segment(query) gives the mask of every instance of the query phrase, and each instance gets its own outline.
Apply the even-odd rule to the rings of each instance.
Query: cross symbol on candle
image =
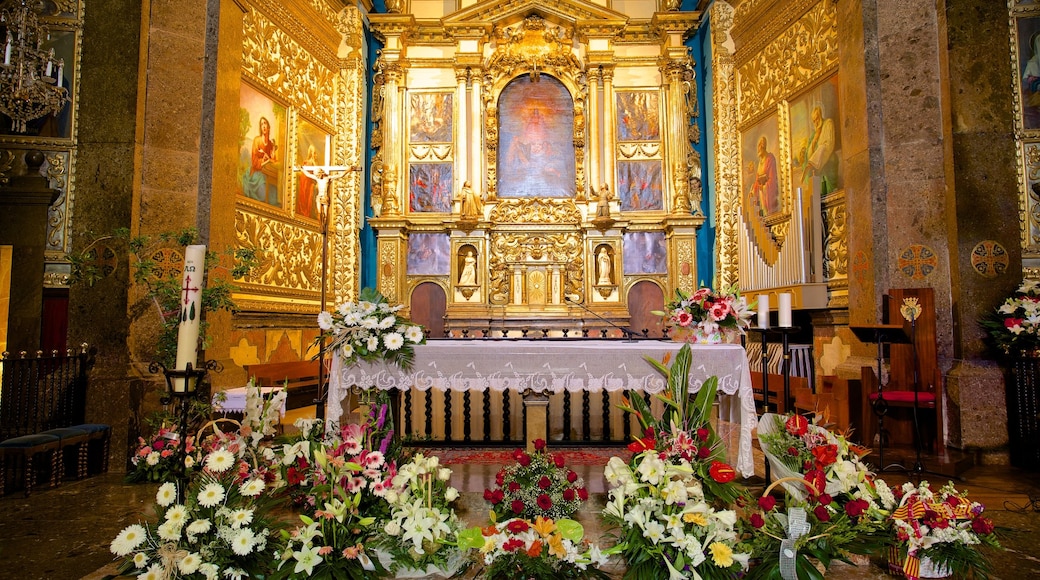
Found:
[[[194,303],[191,300],[190,292],[199,292],[199,287],[192,287],[190,275],[187,275],[184,280],[184,285],[182,289],[184,297],[183,303],[186,308],[190,301],[191,305],[190,309],[182,308],[181,321],[194,320],[196,316],[196,309]]]

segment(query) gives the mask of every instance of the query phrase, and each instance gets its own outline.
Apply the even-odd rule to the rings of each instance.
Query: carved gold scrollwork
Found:
[[[306,291],[319,291],[320,281],[315,275],[315,264],[321,264],[321,237],[318,232],[306,230],[296,226],[242,211],[237,211],[235,223],[237,243],[241,247],[256,248],[260,265],[244,279],[245,283],[277,288]]]
[[[495,224],[576,224],[581,222],[581,213],[572,199],[556,199],[530,198],[528,199],[516,199],[502,200],[492,209],[489,219]]]
[[[585,263],[582,254],[583,249],[581,233],[569,232],[538,234],[509,232],[492,234],[490,242],[489,263],[489,291],[491,304],[504,304],[508,302],[511,266],[519,264],[542,263],[563,264],[563,290],[566,295],[583,297]]]
[[[825,234],[824,245],[824,278],[830,280],[841,277],[847,277],[849,264],[848,253],[848,238],[846,205],[844,192],[834,200],[826,199],[823,214]]]

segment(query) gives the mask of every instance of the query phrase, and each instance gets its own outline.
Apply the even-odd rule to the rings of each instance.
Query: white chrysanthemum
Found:
[[[122,557],[127,556],[139,546],[146,538],[146,532],[143,526],[135,524],[127,527],[112,541],[110,548],[111,552],[117,556]]]
[[[404,335],[406,339],[410,342],[415,343],[419,343],[424,339],[424,334],[421,327],[417,326],[409,326],[404,329]]]
[[[157,527],[157,534],[161,539],[169,541],[179,541],[180,539],[182,526],[176,522],[166,521]]]
[[[177,494],[176,485],[170,481],[161,485],[158,490],[156,497],[156,503],[162,507],[166,507],[172,504],[177,499]]]
[[[231,541],[231,547],[233,552],[238,555],[247,555],[251,553],[256,543],[256,538],[254,532],[248,528],[242,528],[233,537]]]
[[[333,319],[332,314],[326,311],[319,312],[317,319],[318,325],[321,330],[326,331],[330,330],[333,326]]]
[[[161,563],[153,563],[142,575],[138,576],[139,579],[148,580],[164,580],[168,576],[164,567]]]
[[[396,323],[396,317],[392,315],[384,317],[380,320],[379,325],[379,329],[384,330],[393,327]]]
[[[197,553],[189,553],[176,563],[181,574],[189,575],[194,574],[202,563],[201,559]]]
[[[178,526],[183,526],[187,519],[188,515],[187,508],[183,505],[178,504],[168,509],[165,515],[166,521],[171,522]]]
[[[403,346],[404,342],[402,335],[396,332],[390,332],[385,335],[383,339],[384,344],[388,350],[395,351],[399,349]]]
[[[156,466],[160,459],[160,452],[152,451],[147,455],[146,460],[147,465],[152,466]]]
[[[207,533],[212,527],[211,522],[207,519],[200,519],[194,521],[186,527],[186,533],[189,535],[195,535]]]
[[[379,336],[371,336],[366,339],[366,347],[369,352],[373,352],[377,350],[379,346]]]
[[[253,520],[254,510],[250,509],[237,509],[230,515],[230,521],[233,528],[240,528],[244,526],[248,526]]]
[[[235,462],[235,455],[226,449],[222,448],[209,454],[206,459],[206,468],[216,473],[222,473],[231,467]]]
[[[225,497],[225,490],[220,484],[215,482],[207,484],[199,493],[198,498],[199,505],[203,507],[212,507],[217,505],[223,501]]]
[[[263,480],[258,478],[255,478],[248,480],[241,485],[239,489],[241,495],[248,497],[254,497],[260,494],[265,489],[265,484]]]
[[[137,569],[141,569],[145,567],[148,563],[148,555],[144,552],[138,552],[133,559],[134,564]]]

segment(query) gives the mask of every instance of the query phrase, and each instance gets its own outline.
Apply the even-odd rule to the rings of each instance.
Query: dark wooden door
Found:
[[[423,325],[429,332],[430,338],[442,338],[444,330],[444,317],[446,310],[446,295],[444,291],[437,283],[425,282],[420,284],[413,290],[411,298],[411,310],[410,317],[412,322]]]

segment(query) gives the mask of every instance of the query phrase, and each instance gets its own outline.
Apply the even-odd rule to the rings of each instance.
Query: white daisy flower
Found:
[[[254,510],[250,509],[238,509],[231,513],[230,520],[233,528],[240,528],[248,525],[253,521]]]
[[[195,464],[195,458],[191,455],[186,455],[185,458],[185,467],[189,469],[191,469]]]
[[[221,473],[225,471],[233,465],[235,461],[235,456],[231,452],[223,448],[209,454],[206,459],[206,466],[209,470],[217,473]]]
[[[177,562],[177,566],[180,572],[185,575],[189,575],[194,574],[202,563],[201,559],[197,553],[188,553],[187,555]]]
[[[167,521],[158,526],[157,533],[161,539],[169,541],[176,541],[180,540],[182,526],[175,522]]]
[[[147,455],[146,460],[147,465],[154,466],[158,464],[160,457],[160,452],[152,451]]]
[[[167,576],[165,569],[161,563],[155,563],[150,566],[146,572],[137,577],[144,580],[164,580]]]
[[[132,552],[146,539],[146,532],[143,526],[135,524],[127,527],[112,541],[110,548],[111,552],[117,556],[121,557],[129,555]]]
[[[264,490],[265,484],[263,480],[258,478],[255,478],[248,480],[241,485],[239,490],[241,495],[248,497],[254,497],[260,494]]]
[[[330,330],[333,325],[333,319],[332,314],[326,311],[321,311],[317,318],[318,325],[321,330],[326,331]]]
[[[212,526],[211,522],[207,519],[199,519],[201,520],[196,520],[189,524],[186,530],[189,535],[203,534],[209,531]]]
[[[137,569],[141,569],[145,567],[148,563],[148,558],[146,552],[138,552],[133,559],[134,564]]]
[[[176,505],[167,510],[165,517],[166,521],[171,522],[180,527],[186,522],[188,514],[186,507],[183,505]]]
[[[368,351],[373,352],[377,350],[379,345],[379,336],[372,336],[367,338],[366,345]]]
[[[424,334],[421,327],[417,326],[408,326],[404,331],[404,335],[407,340],[412,343],[419,343],[424,339]]]
[[[211,507],[215,506],[223,501],[225,497],[225,489],[218,483],[210,483],[203,487],[198,496],[198,502],[201,507]]]
[[[404,342],[402,335],[396,332],[386,333],[383,339],[384,344],[388,350],[395,351],[399,349],[403,346]]]
[[[177,499],[177,494],[176,485],[170,481],[161,485],[158,490],[156,497],[156,503],[162,507],[166,507],[172,504]]]
[[[256,543],[256,538],[254,533],[250,528],[245,528],[238,531],[233,537],[231,541],[231,547],[233,552],[238,555],[247,555],[251,553]]]

